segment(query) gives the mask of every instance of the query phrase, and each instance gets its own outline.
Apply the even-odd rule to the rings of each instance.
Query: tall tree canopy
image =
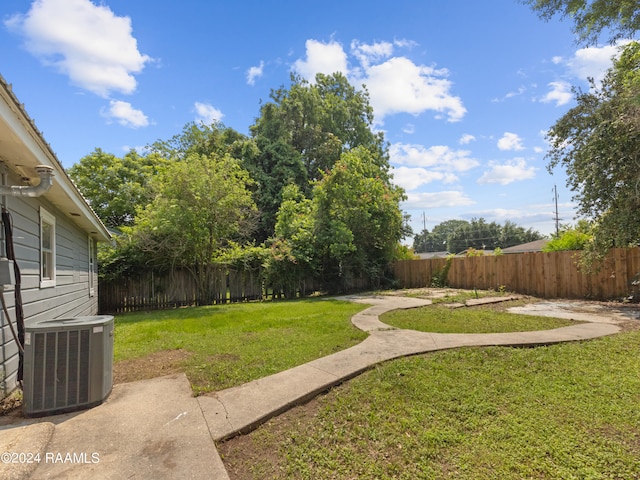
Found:
[[[601,34],[605,31],[611,32],[609,40],[612,43],[619,39],[626,38],[633,38],[634,34],[640,30],[640,11],[637,0],[520,0],[525,4],[529,5],[541,18],[548,20],[557,15],[571,18],[574,23],[573,29],[577,36],[580,43],[595,44]]]
[[[468,248],[473,248],[479,250],[487,249],[504,248],[536,240],[543,237],[540,233],[530,228],[526,229],[510,221],[506,221],[503,226],[494,222],[487,223],[484,218],[474,219],[470,222],[463,220],[449,220],[436,225],[431,232],[424,230],[414,238],[414,251],[418,253],[429,252],[448,251],[452,253],[458,253]]]
[[[138,250],[144,253],[148,263],[160,268],[181,267],[189,269],[201,286],[201,294],[205,299],[207,267],[214,263],[214,257],[220,250],[234,241],[243,241],[249,238],[255,223],[256,209],[248,187],[251,182],[247,172],[241,167],[239,162],[228,155],[223,156],[214,154],[208,156],[192,153],[179,162],[172,162],[166,165],[153,180],[154,198],[146,207],[138,212],[134,227],[127,231]]]
[[[316,222],[315,229],[318,255],[321,260],[325,279],[338,282],[345,275],[363,275],[374,281],[381,278],[389,263],[394,257],[399,241],[409,233],[398,203],[404,199],[404,191],[381,176],[377,156],[362,146],[342,155],[342,157],[314,188],[314,197]]]
[[[238,159],[255,156],[258,152],[254,143],[246,136],[220,122],[215,122],[209,125],[202,123],[189,122],[184,126],[181,133],[175,135],[167,140],[157,140],[148,147],[151,152],[169,160],[181,160],[192,154],[204,155],[208,156],[212,154],[221,155],[229,154]]]
[[[262,214],[261,228],[257,239],[262,240],[273,234],[277,211],[282,201],[282,190],[286,185],[295,184],[306,197],[311,195],[311,182],[317,180],[338,161],[343,153],[360,146],[374,152],[380,175],[388,177],[389,167],[387,150],[382,133],[373,133],[373,112],[366,90],[357,91],[341,73],[330,75],[317,74],[314,84],[292,75],[290,87],[271,91],[271,101],[262,105],[259,117],[251,128],[251,133],[260,152],[258,156],[247,161],[246,166],[257,183],[256,202]]]
[[[300,278],[295,273],[312,273],[330,290],[341,290],[351,279],[365,277],[375,284],[383,278],[390,262],[395,258],[400,240],[410,233],[398,204],[404,197],[404,191],[381,176],[376,154],[363,147],[358,147],[341,155],[340,160],[314,184],[312,199],[306,198],[295,185],[286,187],[283,202],[278,212],[275,234],[271,241],[272,249],[282,260],[279,269],[272,269],[282,277],[294,282]]]
[[[575,90],[577,105],[560,118],[548,132],[550,169],[560,164],[566,169],[568,176],[567,184],[575,193],[574,199],[578,201],[579,215],[596,221],[593,231],[596,250],[601,252],[612,246],[637,245],[640,239],[640,43],[632,42],[625,47],[620,57],[608,72],[601,85],[592,82],[592,88],[587,92]]]
[[[97,148],[90,154],[82,158],[79,162],[67,170],[69,175],[93,209],[106,226],[114,228],[132,224],[137,208],[142,207],[151,199],[151,191],[149,187],[149,181],[163,162],[161,158],[155,155],[141,156],[134,149],[121,158]]]

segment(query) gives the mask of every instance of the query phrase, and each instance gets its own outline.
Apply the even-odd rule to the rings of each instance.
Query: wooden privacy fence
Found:
[[[573,298],[605,300],[627,296],[632,288],[631,283],[640,270],[640,248],[614,248],[607,255],[599,272],[591,274],[582,273],[577,269],[578,252],[573,251],[508,254],[496,256],[456,257],[452,259],[447,279],[448,285],[454,288],[476,289],[498,289],[502,287],[509,291],[544,298]],[[438,258],[434,259],[397,261],[393,265],[394,274],[401,288],[416,288],[430,286],[434,277],[445,268],[447,259]]]
[[[236,269],[216,266],[208,269],[204,292],[199,292],[196,280],[187,270],[177,269],[169,272],[159,273],[151,271],[142,272],[138,275],[125,276],[109,281],[102,279],[99,283],[99,313],[116,313],[173,308],[184,306],[204,305],[267,299],[274,298],[306,296],[327,286],[320,281],[312,278],[302,279],[286,289],[264,283],[261,269]],[[369,287],[369,281],[361,277],[348,277],[341,286],[345,291],[363,290]]]
[[[262,299],[264,294],[260,271],[252,270],[239,271],[223,268],[212,268],[207,274],[207,290],[203,299],[199,297],[196,279],[187,270],[175,270],[161,274],[151,271],[134,276],[123,277],[110,281],[100,280],[99,285],[99,312],[104,313],[114,313],[172,308],[201,304],[212,304]]]

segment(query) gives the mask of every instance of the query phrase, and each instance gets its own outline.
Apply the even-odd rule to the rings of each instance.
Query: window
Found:
[[[40,250],[41,254],[40,265],[40,287],[42,288],[55,286],[56,282],[56,254],[55,217],[41,207],[40,210]]]

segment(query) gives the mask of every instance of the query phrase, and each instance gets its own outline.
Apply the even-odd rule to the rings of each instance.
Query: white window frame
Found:
[[[89,277],[88,281],[89,287],[89,296],[91,297],[95,296],[95,250],[93,237],[89,236],[88,239],[88,253],[89,257],[88,262],[88,269]]]
[[[55,217],[42,207],[40,207],[40,288],[56,287],[56,221]],[[44,237],[45,233],[43,228],[45,224],[50,226],[49,237],[50,235],[50,249],[45,249]],[[45,277],[46,269],[47,265],[50,271],[48,276]],[[45,257],[47,253],[49,257],[49,262],[46,262]]]

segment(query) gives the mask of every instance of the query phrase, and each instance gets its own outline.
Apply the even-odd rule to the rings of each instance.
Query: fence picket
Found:
[[[508,254],[492,257],[457,257],[453,259],[448,278],[449,286],[456,288],[498,288],[503,285],[509,291],[537,296],[544,298],[590,298],[604,300],[623,297],[629,294],[631,281],[636,274],[640,272],[640,247],[626,249],[620,248],[612,249],[606,257],[601,270],[595,273],[587,274],[580,271],[577,264],[577,252],[573,251]],[[393,269],[399,288],[417,288],[429,286],[436,271],[444,265],[443,259],[423,259],[421,260],[405,260],[394,262]]]

